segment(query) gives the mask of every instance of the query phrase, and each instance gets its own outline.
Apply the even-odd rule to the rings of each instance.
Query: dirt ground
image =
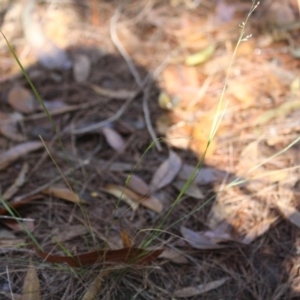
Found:
[[[253,1],[141,0],[114,1],[96,0],[44,1],[22,0],[0,1],[0,164],[0,299],[274,299],[300,299],[299,253],[300,223],[299,137],[300,127],[300,20],[297,0],[263,1],[256,7]],[[222,120],[214,137],[209,141],[212,125],[222,115]],[[187,190],[185,184],[199,161],[202,168],[192,176]],[[240,33],[244,28],[244,34],[237,50]],[[25,71],[25,77],[13,51]],[[44,104],[39,103],[35,88]],[[51,122],[43,104],[53,118]]]

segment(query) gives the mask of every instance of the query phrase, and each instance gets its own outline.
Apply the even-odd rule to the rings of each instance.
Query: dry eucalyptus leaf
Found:
[[[134,97],[136,94],[136,92],[132,91],[125,90],[121,90],[115,91],[116,90],[111,90],[101,87],[92,84],[91,87],[95,93],[96,93],[102,96],[115,99],[124,100]]]
[[[110,194],[123,201],[129,205],[133,211],[136,211],[138,209],[139,205],[137,202],[125,193],[126,189],[126,188],[112,184],[108,184],[107,186],[102,189],[104,191]]]
[[[141,195],[146,196],[150,194],[150,189],[147,183],[145,183],[143,179],[142,179],[138,176],[134,174],[132,174],[128,176],[128,182],[127,187],[134,191],[135,192]],[[126,181],[127,183],[127,180]]]
[[[88,57],[88,56],[81,54],[79,54],[75,56],[75,60],[73,64],[73,74],[74,78],[77,83],[83,82],[87,80],[90,73],[91,67],[91,62]]]
[[[217,249],[225,247],[224,245],[220,245],[216,242],[207,237],[206,237],[204,232],[196,232],[185,227],[181,226],[180,230],[183,238],[194,248],[197,249]]]
[[[13,147],[8,150],[7,151],[0,154],[0,170],[2,170],[15,161],[20,158],[31,152],[35,151],[43,147],[43,144],[40,142],[26,142]]]
[[[16,142],[22,142],[26,139],[23,135],[18,132],[17,126],[17,122],[23,118],[21,114],[15,112],[11,114],[7,114],[1,111],[0,112],[0,134],[9,139]]]
[[[74,225],[72,226],[68,226],[64,229],[59,231],[60,232],[56,234],[56,233],[52,236],[51,241],[54,243],[62,243],[64,242],[72,239],[79,236],[82,236],[89,233],[91,231],[86,226],[80,225]],[[57,228],[53,230],[58,232]]]
[[[108,127],[104,127],[102,130],[107,142],[116,152],[121,153],[124,151],[125,147],[125,142],[121,135],[118,133],[113,129]]]
[[[204,196],[200,189],[196,184],[192,183],[188,186],[187,190],[183,193],[186,195],[192,197],[196,199],[203,199],[204,197]],[[186,181],[182,181],[178,180],[174,182],[173,181],[173,186],[179,191],[181,191],[186,183]]]
[[[150,187],[152,192],[170,184],[177,175],[181,167],[182,163],[181,159],[176,153],[171,150],[168,159],[165,160],[159,167],[154,174],[152,180],[150,184]]]
[[[40,284],[39,280],[35,266],[31,263],[30,264],[27,273],[24,280],[22,295],[21,300],[40,300],[41,298]]]
[[[199,52],[191,55],[186,58],[185,60],[185,64],[188,66],[193,66],[203,63],[211,58],[214,53],[216,48],[215,45],[216,44],[211,44],[206,48]]]
[[[34,97],[30,90],[26,89],[22,87],[16,86],[9,91],[8,96],[8,102],[14,110],[23,113],[27,114],[32,113],[35,109],[35,102]]]
[[[218,288],[228,281],[230,278],[228,277],[226,277],[221,279],[204,284],[199,285],[197,286],[184,288],[179,290],[175,291],[173,296],[178,298],[193,297],[210,291],[214,289]]]
[[[226,174],[226,172],[214,169],[214,168],[207,167],[203,167],[198,171],[196,171],[196,176],[193,182],[197,184],[204,185],[218,182],[222,181],[224,177]],[[192,174],[195,168],[195,166],[187,165],[188,164],[183,164],[181,169],[177,177],[183,180],[188,180],[189,178]]]
[[[168,248],[164,250],[159,257],[160,258],[164,258],[169,260],[175,263],[180,264],[186,264],[189,262],[187,258],[181,253],[177,251],[176,250],[171,248]]]
[[[62,199],[72,202],[76,204],[81,204],[87,201],[84,201],[86,200],[80,198],[74,191],[72,191],[68,188],[64,187],[60,187],[52,186],[42,191],[43,194],[49,195]]]
[[[19,173],[13,184],[3,193],[2,197],[7,200],[8,200],[16,193],[17,193],[20,188],[24,183],[26,179],[26,175],[28,171],[29,167],[28,163],[25,162],[22,167],[22,168]]]

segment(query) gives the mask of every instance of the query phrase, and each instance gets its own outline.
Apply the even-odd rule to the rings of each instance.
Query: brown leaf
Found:
[[[176,153],[171,150],[168,159],[165,160],[159,167],[154,174],[152,180],[150,184],[150,187],[152,192],[161,188],[171,183],[178,173],[181,167],[182,163],[181,159]]]
[[[125,142],[121,135],[118,133],[113,129],[108,127],[104,127],[102,130],[107,142],[116,152],[121,153],[124,151],[125,147]]]
[[[8,150],[0,155],[0,170],[2,170],[15,161],[23,156],[24,156],[30,152],[36,151],[37,150],[43,147],[43,144],[40,142],[26,142],[13,147]]]
[[[34,99],[33,94],[29,90],[22,87],[16,87],[12,88],[9,92],[8,97],[8,102],[12,107],[14,110],[23,113],[27,114],[31,113],[35,110]]]
[[[132,247],[131,239],[130,238],[127,232],[123,229],[121,229],[120,233],[123,245],[123,247],[128,248]]]
[[[133,211],[136,211],[139,205],[136,201],[134,201],[131,197],[126,194],[125,195],[126,188],[124,188],[124,187],[111,184],[109,184],[104,188],[102,190],[114,196],[118,199],[120,199],[125,202],[130,206]]]
[[[91,67],[91,62],[88,57],[87,55],[79,54],[75,56],[75,60],[73,63],[73,75],[76,82],[78,83],[86,81],[90,73]]]
[[[159,257],[160,258],[164,258],[169,260],[175,263],[180,264],[186,264],[189,262],[187,258],[181,253],[177,251],[176,250],[171,248],[168,248],[164,250]]]
[[[7,114],[1,111],[0,112],[0,133],[5,137],[13,141],[18,142],[22,142],[26,139],[23,135],[18,132],[17,126],[17,122],[23,119],[22,115],[16,112],[12,114]]]
[[[40,284],[39,280],[35,266],[31,263],[30,264],[27,273],[24,280],[22,296],[21,300],[41,300]]]
[[[128,176],[128,182],[126,181],[128,188],[141,195],[146,196],[150,194],[150,189],[147,183],[145,183],[143,179],[142,179],[138,176],[134,174],[132,174]]]
[[[119,91],[109,90],[92,84],[91,87],[94,91],[96,93],[102,96],[115,99],[126,100],[126,99],[134,97],[136,94],[136,92],[125,90],[117,90]]]
[[[131,206],[133,210],[137,209],[139,204],[152,210],[158,213],[162,211],[163,207],[160,201],[154,196],[147,196],[145,197],[134,192],[126,188],[119,186],[111,184],[109,184],[104,190],[112,194],[118,198],[122,196],[121,200],[125,201],[127,204]]]
[[[78,255],[70,256],[63,256],[50,254],[39,250],[40,249],[35,249],[37,254],[46,261],[52,263],[65,263],[72,267],[78,267],[89,266],[97,264],[112,263],[117,263],[140,264],[147,264],[156,259],[163,251],[163,249],[155,250],[154,251],[137,248],[131,247],[133,248],[125,248],[117,250],[98,250],[91,252]]]
[[[191,183],[187,189],[184,194],[188,196],[192,197],[196,199],[203,199],[204,197],[204,196],[200,189],[196,184],[192,183],[192,185]],[[181,191],[186,183],[186,181],[182,181],[176,180],[178,181],[173,182],[173,186],[179,191]]]
[[[26,175],[28,171],[29,166],[28,163],[24,163],[17,177],[12,185],[4,192],[2,196],[5,200],[9,200],[15,193],[17,193],[20,188],[24,183],[26,179]]]
[[[30,220],[26,219],[22,221],[23,220],[18,220],[18,221],[12,218],[13,219],[4,219],[0,218],[0,222],[9,228],[15,231],[16,232],[25,232],[30,231],[28,232],[33,232],[35,228],[34,224],[34,220]]]
[[[228,277],[226,277],[206,284],[202,284],[197,286],[184,288],[179,290],[175,291],[173,296],[176,297],[180,298],[191,297],[199,295],[207,292],[217,288],[221,286],[231,278]]]
[[[52,242],[55,243],[61,243],[72,239],[79,236],[82,236],[90,232],[88,228],[82,225],[75,225],[71,226],[68,226],[64,229],[60,230],[56,228],[57,229],[54,229],[55,232],[51,239]],[[60,233],[56,234],[58,230],[58,232]]]
[[[96,299],[102,286],[104,279],[110,274],[112,270],[110,269],[106,269],[108,270],[101,271],[96,277],[90,285],[84,295],[82,299],[83,300],[92,300]]]
[[[215,241],[206,236],[205,237],[205,232],[196,232],[185,227],[181,226],[180,230],[182,235],[184,239],[186,239],[189,244],[194,248],[199,249],[216,249],[225,247],[225,245],[220,245]]]
[[[52,196],[62,199],[72,202],[76,204],[81,204],[86,202],[85,200],[80,198],[75,192],[69,190],[69,188],[64,187],[60,187],[52,186],[42,191],[43,194],[51,195]]]

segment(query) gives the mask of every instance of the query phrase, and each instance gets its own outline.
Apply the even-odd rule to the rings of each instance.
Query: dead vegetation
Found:
[[[264,1],[255,10],[245,28],[244,40],[234,53],[241,28],[254,1],[198,1],[194,0],[146,1],[50,1],[16,0],[0,2],[0,23],[4,37],[0,41],[0,184],[1,192],[0,223],[0,299],[244,299],[295,299],[299,298],[299,143],[300,82],[299,71],[299,10],[297,1]],[[219,114],[224,114],[218,130],[206,150],[215,118]],[[13,56],[13,50],[39,94],[40,99]],[[204,152],[206,156],[200,172],[191,175]],[[227,89],[220,111],[216,110],[225,84]],[[232,56],[234,62],[225,82]],[[52,117],[53,123],[49,120],[45,108]]]

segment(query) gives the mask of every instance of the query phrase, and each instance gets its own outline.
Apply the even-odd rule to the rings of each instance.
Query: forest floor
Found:
[[[300,89],[300,21],[297,1],[264,1],[257,6],[244,26],[253,5],[251,1],[172,0],[82,1],[1,1],[0,24],[4,37],[0,36],[0,299],[200,299],[299,299],[300,295],[300,179],[299,175]],[[52,123],[14,57],[13,50],[52,118]],[[210,141],[212,125],[222,117],[214,138]],[[235,52],[241,30],[245,31],[239,46]],[[193,176],[197,163],[200,168]]]

